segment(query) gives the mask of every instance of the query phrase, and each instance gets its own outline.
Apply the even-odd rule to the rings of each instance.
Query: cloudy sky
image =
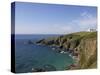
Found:
[[[82,31],[86,31],[89,28],[97,28],[97,9],[96,7],[82,6],[63,5],[46,4],[26,3],[24,3],[20,2],[22,3],[17,2],[15,8],[16,6],[15,11],[15,33],[18,34],[66,34],[74,32]]]

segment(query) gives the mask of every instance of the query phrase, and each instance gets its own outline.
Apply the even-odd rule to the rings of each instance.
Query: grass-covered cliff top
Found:
[[[97,34],[97,32],[78,32],[69,34],[63,36],[63,38],[71,38],[72,36],[73,39],[82,38],[96,38]]]

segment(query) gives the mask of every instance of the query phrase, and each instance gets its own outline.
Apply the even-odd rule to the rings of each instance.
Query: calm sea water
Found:
[[[36,41],[40,39],[54,36],[58,36],[56,35],[16,35],[16,39],[15,46],[16,44],[15,51],[15,59],[16,63],[15,64],[16,68],[16,72],[22,73],[25,72],[31,72],[32,70],[32,68],[40,68],[44,66],[45,65],[51,65],[57,69],[55,70],[63,70],[68,66],[73,63],[74,63],[74,61],[68,54],[64,54],[58,53],[52,50],[50,47],[46,46],[42,46],[31,44],[24,44],[27,43],[29,40]]]

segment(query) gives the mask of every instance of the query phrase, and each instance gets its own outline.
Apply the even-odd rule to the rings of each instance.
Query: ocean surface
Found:
[[[53,51],[52,48],[51,48],[47,46],[43,46],[32,44],[28,44],[29,39],[30,40],[35,41],[37,41],[44,38],[59,36],[60,35],[15,35],[15,69],[17,73],[32,72],[32,68],[42,68],[46,65],[48,65],[52,66],[50,69],[51,71],[55,69],[59,71],[63,70],[67,67],[73,63],[74,63],[74,59],[73,61],[72,57],[69,56],[69,54],[63,54]]]

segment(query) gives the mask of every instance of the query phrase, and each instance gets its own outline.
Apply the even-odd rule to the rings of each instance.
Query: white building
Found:
[[[86,31],[90,32],[94,32],[98,30],[94,29],[89,29]]]

